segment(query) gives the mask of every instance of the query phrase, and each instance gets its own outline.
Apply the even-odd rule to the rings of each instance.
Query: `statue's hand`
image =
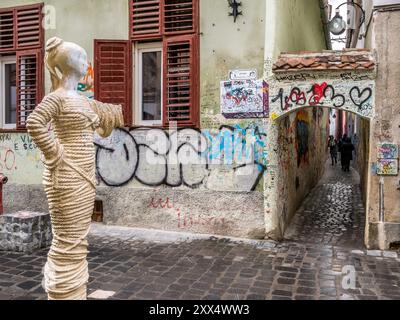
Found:
[[[58,139],[54,139],[55,144],[55,148],[52,152],[48,154],[44,154],[44,160],[43,160],[45,167],[52,171],[53,170],[62,162],[64,155],[64,148],[62,144],[60,143]]]

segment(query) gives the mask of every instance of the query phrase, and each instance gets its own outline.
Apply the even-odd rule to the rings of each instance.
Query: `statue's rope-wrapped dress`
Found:
[[[87,240],[95,198],[95,150],[93,142],[93,137],[95,129],[102,137],[107,137],[111,132],[113,128],[123,126],[122,106],[102,103],[82,96],[68,96],[53,92],[45,97],[28,118],[27,127],[29,133],[38,147],[43,151],[44,163],[43,184],[48,199],[53,231],[53,239],[45,268],[45,287],[49,299],[85,299],[88,277],[87,248],[88,244]],[[54,138],[48,133],[48,122],[52,122],[54,130]]]

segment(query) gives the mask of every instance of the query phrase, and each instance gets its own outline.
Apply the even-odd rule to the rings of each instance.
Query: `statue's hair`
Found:
[[[59,76],[56,71],[57,66],[55,61],[55,57],[57,56],[58,49],[60,45],[64,42],[63,40],[57,37],[52,37],[46,42],[46,46],[45,51],[46,51],[45,58],[45,64],[50,73],[51,81],[52,85],[51,90],[52,91],[56,90],[59,87],[61,80]]]

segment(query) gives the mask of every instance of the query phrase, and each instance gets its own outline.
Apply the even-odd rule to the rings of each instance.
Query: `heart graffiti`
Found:
[[[366,88],[361,91],[359,88],[360,87],[354,86],[350,91],[350,97],[354,105],[358,106],[360,111],[363,110],[363,106],[372,96],[372,92],[371,88]],[[362,98],[365,97],[364,99]]]
[[[345,103],[345,99],[344,95],[340,94],[336,94],[334,87],[331,85],[329,85],[325,87],[324,92],[324,97],[327,98],[328,98],[327,94],[328,90],[331,90],[331,95],[330,99],[333,103],[333,106],[338,108],[343,106]]]

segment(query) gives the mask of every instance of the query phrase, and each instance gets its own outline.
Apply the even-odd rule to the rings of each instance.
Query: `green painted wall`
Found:
[[[53,5],[56,10],[56,29],[50,29],[45,31],[45,41],[53,36],[57,36],[67,41],[71,41],[76,43],[83,47],[87,51],[90,62],[93,64],[93,55],[94,39],[128,39],[128,25],[129,21],[128,12],[128,0],[71,0],[66,1],[54,0],[34,1],[28,0],[1,0],[0,4],[0,8],[32,4],[43,2],[46,5]],[[41,184],[43,167],[40,160],[40,152],[29,141],[26,151],[24,146],[30,138],[27,133],[8,133],[6,134],[0,134],[0,167],[2,171],[9,179],[9,184]],[[45,76],[45,94],[49,92],[51,85],[49,75],[46,69]]]
[[[263,76],[264,53],[265,23],[265,0],[242,1],[240,9],[243,13],[234,24],[234,18],[228,15],[231,10],[226,1],[200,0],[200,7],[200,85],[201,124],[201,128],[213,128],[218,127],[222,124],[235,123],[239,121],[225,119],[221,114],[220,107],[220,81],[229,80],[229,70],[236,69],[257,69],[259,79]]]
[[[265,58],[267,68],[271,66],[271,60],[274,61],[281,52],[300,51],[319,51],[326,49],[320,10],[319,0],[266,0],[266,15]],[[267,73],[271,70],[265,70]]]
[[[76,43],[83,47],[88,53],[89,60],[93,63],[93,55],[94,39],[117,39],[128,40],[128,34],[129,19],[128,10],[128,0],[70,0],[66,1],[54,0],[45,0],[41,1],[35,0],[1,0],[0,4],[0,8],[39,3],[43,2],[46,5],[51,5],[55,7],[56,11],[56,29],[50,29],[45,31],[45,41],[53,36],[57,36],[67,41],[71,41]],[[46,84],[46,93],[49,91],[51,86],[48,73],[46,70],[45,86]]]

